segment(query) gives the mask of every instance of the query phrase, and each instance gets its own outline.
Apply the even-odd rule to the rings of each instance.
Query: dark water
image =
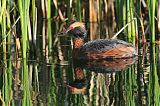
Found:
[[[29,79],[25,79],[23,74],[26,72],[22,72],[23,60],[16,61],[12,63],[11,72],[5,65],[1,60],[1,87],[2,91],[0,92],[4,95],[10,88],[12,92],[12,98],[9,102],[18,106],[22,105],[24,102],[24,98],[29,98],[26,101],[30,100],[31,104],[39,106],[39,105],[44,106],[66,106],[89,105],[103,106],[112,105],[132,105],[130,106],[138,105],[159,104],[159,78],[157,70],[153,70],[150,65],[151,61],[146,56],[144,66],[140,68],[138,65],[138,59],[124,59],[114,60],[106,61],[108,60],[94,61],[87,61],[89,62],[82,61],[78,62],[77,60],[73,60],[69,56],[70,60],[60,61],[55,63],[52,61],[44,61],[26,60],[29,74]],[[24,95],[24,90],[27,90],[28,87],[24,88],[25,80],[29,80],[29,92],[27,92],[31,94]],[[86,64],[80,64],[84,62]],[[12,82],[12,85],[9,84]]]
[[[127,106],[156,105],[156,106],[160,105],[160,99],[159,74],[158,50],[158,46],[150,46],[143,52],[143,48],[140,48],[139,52],[139,56],[135,58],[111,60],[85,61],[84,60],[80,61],[72,59],[72,46],[69,45],[71,41],[70,37],[58,37],[58,43],[55,44],[53,48],[52,53],[47,53],[47,50],[37,49],[36,52],[36,60],[33,52],[28,51],[28,57],[26,60],[21,58],[15,59],[16,53],[13,52],[11,57],[4,61],[0,60],[0,74],[1,104],[4,104],[16,106],[28,106],[32,105],[37,106],[83,106],[87,105],[92,106],[108,106],[112,105],[117,106]],[[42,46],[39,42],[39,48]]]

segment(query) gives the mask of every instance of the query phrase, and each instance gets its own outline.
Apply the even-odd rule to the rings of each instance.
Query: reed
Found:
[[[97,21],[99,12],[97,8],[99,7],[95,4],[99,1],[90,0],[89,3],[89,15],[90,29],[90,39],[92,40],[96,40],[94,39],[100,38],[97,34],[98,28],[97,30],[98,22]]]
[[[7,36],[7,54],[8,52],[7,58],[10,59],[11,59],[11,32],[9,32],[4,36]],[[7,14],[6,12],[7,16],[7,28],[10,29],[11,27],[10,16],[9,12],[10,8],[11,7],[7,6]]]
[[[23,54],[22,54],[24,59],[25,57],[26,59],[27,51],[28,37],[28,32],[27,34],[28,28],[29,14],[29,12],[30,0],[23,1],[19,0],[18,2],[20,17],[21,24],[22,38],[22,50]]]
[[[149,16],[149,20],[150,28],[149,26],[150,30],[150,43],[155,43],[155,16],[156,4],[157,0],[147,0],[148,2],[148,8]]]
[[[126,22],[129,21],[131,21],[132,16],[131,15],[131,5],[130,4],[132,3],[129,3],[133,0],[128,0],[126,3],[127,13],[126,20],[127,18]],[[131,40],[131,25],[129,25],[127,29],[127,36],[130,43]]]
[[[118,105],[118,104],[121,104],[124,105],[125,104],[124,97],[122,96],[121,91],[123,91],[123,88],[122,88],[124,85],[123,84],[127,82],[123,79],[126,78],[125,76],[126,76],[126,73],[124,72],[119,73],[118,75],[116,75],[115,79],[116,79],[114,87],[115,88],[114,99],[115,99],[115,103],[113,104]],[[119,100],[116,98],[118,96],[122,98],[119,98],[120,99],[120,102],[119,102]],[[121,102],[121,103],[120,103]]]
[[[134,8],[135,8],[133,0],[125,1],[116,0],[115,3],[116,13],[116,17],[118,29],[120,29],[125,25],[135,18],[135,13]],[[27,31],[29,15],[29,11],[30,1],[25,1],[25,3],[22,2],[24,1],[18,1],[18,3],[21,19],[22,40],[22,45],[23,58],[26,58],[26,53],[28,44]],[[98,19],[99,20],[103,20],[103,18],[107,13],[106,7],[107,3],[105,2],[99,1],[95,2],[90,0],[89,5],[90,8],[95,7],[95,3],[97,7],[95,8],[98,10],[91,9],[89,10],[90,14],[88,18],[89,18],[90,16],[90,21],[94,21]],[[149,19],[150,27],[151,34],[150,39],[151,42],[155,41],[155,17],[154,19],[156,6],[157,1],[155,0],[154,1],[148,0]],[[124,32],[125,35],[127,32],[127,36],[122,35],[125,39],[127,37],[129,40],[129,42],[135,42],[136,31],[137,25],[135,21],[133,21]],[[4,1],[1,1],[1,5],[0,22],[2,26],[3,24],[1,32],[3,33],[1,36],[2,36],[2,40],[4,37],[4,31],[5,32],[6,32],[5,28],[8,22],[5,21],[4,14],[6,15],[6,13],[9,14],[9,12],[6,12],[6,0],[2,0]],[[75,13],[75,18],[81,21],[84,14],[82,14],[82,5],[83,1],[77,0],[78,1],[74,1],[75,6],[73,7],[72,5],[73,10],[76,10],[72,13]],[[50,23],[51,15],[51,0],[47,0],[49,1],[45,2],[46,4],[42,3],[45,1],[41,1],[43,6],[42,9],[46,6],[46,10],[43,11],[42,11],[44,15],[47,10],[47,14],[46,14],[48,21],[48,27],[52,27],[51,26],[51,21]],[[33,29],[32,30],[33,34],[35,31],[35,14],[37,2],[34,1],[36,0],[32,0],[32,9],[31,7],[32,15],[32,24],[31,24]],[[74,2],[70,0],[66,2],[67,6],[66,11],[67,9],[67,13],[63,12],[66,14],[67,14],[68,19],[71,19],[72,15],[74,15],[74,14],[71,14],[71,6],[73,3]],[[50,51],[51,51],[52,45],[52,34],[50,30],[52,29],[50,28],[48,30],[48,46]],[[139,1],[136,1],[137,6],[136,7],[138,13],[138,7],[140,10],[141,6],[141,5]],[[55,10],[54,12],[56,17],[59,13],[59,9],[58,7],[57,9],[58,5]],[[4,53],[5,51],[5,44],[7,42],[4,38],[3,42],[4,43],[3,48]],[[56,1],[56,4],[61,4],[61,1]],[[98,14],[98,17],[94,19],[93,18],[97,16],[91,14]],[[13,4],[7,3],[7,6],[9,6]],[[104,7],[106,12],[103,12],[103,9]],[[57,28],[58,28],[58,24],[56,23]],[[83,18],[87,18],[85,14],[85,17]],[[45,17],[43,14],[44,18],[46,18]],[[140,31],[140,29],[137,30]],[[9,41],[9,36],[8,39]]]
[[[67,17],[70,21],[71,17],[71,6],[70,1],[72,0],[67,0]]]
[[[135,86],[136,88],[136,81],[135,70],[133,66],[129,68],[126,73],[127,73],[126,76],[128,80],[125,82],[127,82],[125,86],[126,86],[126,100],[127,98],[126,104],[129,105],[133,106],[136,105],[135,99],[136,100],[134,96],[133,95],[135,90],[136,92]]]
[[[2,0],[1,2],[0,0],[0,11],[1,9],[0,16],[0,30],[1,28],[0,33],[1,40],[2,42],[0,44],[0,48],[2,44],[2,48],[0,52],[2,52],[2,54],[0,54],[0,59],[3,60],[4,64],[6,68],[3,69],[4,73],[3,71],[3,76],[0,77],[3,77],[3,81],[2,94],[4,102],[3,105],[5,106],[9,105],[9,103],[12,97],[11,98],[12,94],[12,66],[11,61],[10,44],[10,32],[6,33],[7,31],[7,29],[9,29],[11,24],[10,22],[10,18],[9,9],[10,9],[9,4],[11,3],[6,0]],[[9,59],[8,61],[6,60]],[[1,69],[0,71],[2,71]],[[6,5],[7,4],[9,5]],[[2,101],[2,98],[1,99]]]
[[[26,59],[25,59],[21,62],[23,62],[23,70],[22,77],[24,90],[23,91],[24,95],[23,93],[23,99],[22,97],[23,101],[22,99],[22,105],[25,106],[31,106],[32,104],[31,99],[30,88],[29,84],[30,86],[29,82],[30,83],[28,79],[29,79],[29,76],[28,73],[29,75],[28,70],[28,65]]]
[[[117,15],[116,20],[118,21],[116,21],[118,29],[121,29],[126,23],[125,19],[126,21],[126,13],[127,15],[126,10],[126,1],[117,0],[115,1],[116,15]]]
[[[3,85],[2,90],[3,96],[5,103],[6,106],[8,106],[11,101],[12,97],[12,66],[11,59],[9,59],[7,63],[6,61],[7,65],[7,67],[4,71],[3,76]]]
[[[45,20],[43,20],[42,25],[42,42],[41,40],[42,44],[42,52],[43,60],[45,63],[46,56],[45,58],[46,54],[45,52],[46,50],[46,24]],[[42,14],[42,18],[45,19],[46,15],[45,1],[46,0],[42,0],[41,3]],[[45,64],[44,63],[44,65],[45,65]],[[45,66],[44,67],[45,69]]]
[[[52,51],[52,39],[51,26],[51,0],[47,0],[46,6],[47,14],[47,31],[48,39],[48,43],[49,55]]]
[[[37,14],[37,9],[35,1],[36,2],[35,0],[32,0],[32,40],[31,45],[34,45],[29,47],[31,48],[31,51],[33,51],[34,55],[34,59],[36,59],[36,54],[37,48],[36,50],[37,42],[37,17],[38,19]],[[33,55],[32,53],[29,54]]]
[[[52,80],[51,81],[51,85],[50,83],[52,91],[55,91],[53,92],[52,93],[52,100],[54,105],[57,105],[57,98],[56,100],[57,97],[56,92],[57,94],[56,90],[57,90],[56,86],[55,75],[54,64],[52,64],[51,67],[51,76]]]
[[[3,15],[5,14],[6,6],[6,0],[2,0],[1,2],[0,0],[0,6],[1,10],[0,17],[0,23],[2,23]]]
[[[138,61],[138,66],[133,66],[126,72],[119,72],[112,80],[113,85],[106,85],[106,80],[100,79],[101,77],[97,78],[95,73],[88,74],[87,79],[91,79],[89,93],[87,99],[87,103],[91,105],[101,102],[101,104],[104,104],[109,101],[111,106],[113,101],[113,105],[143,105],[144,100],[147,105],[159,105],[160,98],[159,80],[157,64],[158,58],[158,52],[154,44],[158,37],[157,35],[160,29],[159,7],[160,1],[154,0],[112,0],[114,1],[108,0],[91,0],[87,1],[79,0],[67,0],[65,3],[64,0],[41,0],[37,2],[36,0],[17,0],[19,1],[11,0],[0,0],[0,58],[5,66],[4,70],[3,68],[2,82],[0,86],[2,85],[2,97],[0,100],[7,105],[17,105],[12,95],[12,84],[17,83],[16,88],[18,89],[19,76],[21,76],[20,83],[23,89],[22,105],[27,106],[34,105],[31,101],[31,91],[39,91],[39,84],[38,75],[40,64],[33,63],[35,73],[30,72],[29,75],[28,64],[28,59],[29,61],[34,54],[35,59],[39,60],[42,58],[37,53],[38,51],[42,51],[43,64],[42,69],[42,79],[47,79],[51,78],[47,87],[46,88],[48,98],[46,99],[48,104],[57,104],[64,105],[64,102],[60,103],[56,98],[60,96],[61,99],[66,100],[66,95],[61,95],[59,92],[65,91],[64,87],[68,83],[74,81],[74,73],[73,62],[71,56],[72,52],[71,43],[71,38],[69,37],[62,39],[57,37],[61,22],[64,22],[68,17],[68,20],[75,19],[87,22],[89,20],[89,36],[91,40],[104,37],[109,32],[110,37],[111,35],[121,30],[122,33],[118,33],[118,38],[127,40],[135,45],[137,39],[138,45],[139,58]],[[145,61],[144,61],[150,49],[150,66],[149,75],[147,81],[143,79],[144,73]],[[80,95],[68,95],[69,101],[66,103],[82,105],[84,98]],[[58,69],[55,68],[53,62],[59,60],[66,61],[71,60],[69,67],[68,65],[65,71],[65,66],[63,66]],[[14,61],[14,55],[16,55],[16,59],[24,59],[22,63],[22,67],[21,69],[17,61]],[[144,46],[146,39],[150,41],[151,47],[149,49]],[[55,49],[53,49],[53,39],[56,39],[58,43]],[[51,64],[51,74],[47,74],[48,64]],[[63,87],[59,87],[57,91],[57,81],[61,79],[60,83]],[[30,89],[33,80],[35,81],[35,89]],[[36,74],[34,79],[29,81],[29,77],[32,77],[32,74]],[[57,54],[59,53],[59,57],[55,58],[52,54]],[[156,15],[158,18],[158,32],[156,28],[157,24]],[[100,95],[105,101],[99,99]],[[146,3],[148,7],[144,7]],[[0,73],[1,71],[1,63],[0,65]],[[134,91],[138,89],[138,93]],[[42,9],[42,19],[41,16],[41,11]],[[19,14],[20,16],[20,24],[19,21]],[[16,79],[13,81],[13,76]],[[112,97],[108,94],[113,94]],[[43,47],[38,46],[42,44]],[[146,95],[145,99],[142,98]],[[107,33],[101,36],[105,32]],[[57,48],[60,51],[56,51]],[[56,80],[56,74],[58,77]],[[15,68],[13,72],[13,67]],[[100,22],[103,21],[103,24]],[[144,89],[144,92],[141,90]],[[54,70],[58,70],[58,72]]]
[[[81,0],[76,0],[75,6],[76,4],[75,9],[76,7],[76,18],[78,21],[82,21],[82,18],[81,13],[82,15],[81,8]]]
[[[1,6],[2,12],[0,13],[0,17],[1,31],[1,37],[3,41],[2,44],[2,50],[3,56],[3,60],[6,60],[6,55],[7,49],[6,51],[7,47],[6,49],[7,40],[6,35],[7,25],[6,27],[7,23],[6,16],[6,12],[7,8],[6,7],[6,2],[8,1],[4,0],[1,2],[0,3],[0,7],[2,3],[2,8]]]
[[[159,96],[160,94],[158,93],[159,89],[158,79],[157,74],[157,63],[156,61],[157,57],[155,52],[156,52],[155,46],[154,44],[156,39],[154,38],[156,37],[155,34],[156,36],[155,29],[155,19],[156,3],[158,1],[154,0],[148,0],[148,6],[149,16],[149,20],[150,28],[149,26],[150,32],[150,45],[151,43],[150,50],[150,59],[152,62],[150,64],[150,71],[151,71],[149,75],[149,81],[150,83],[148,85],[148,94],[147,96],[149,97],[150,96],[151,98],[149,98],[148,99],[149,102],[148,103],[149,105],[152,104],[153,101],[155,103],[155,105],[159,105],[158,101],[160,100]],[[150,99],[152,98],[153,98],[154,99]]]
[[[133,43],[135,45],[136,40],[135,42],[136,36],[137,23],[136,19],[135,21],[132,21],[130,25],[130,31],[128,31],[131,35],[132,36],[128,35],[128,37],[129,41]],[[130,0],[129,5],[129,13],[127,14],[130,14],[130,19],[127,23],[131,22],[130,21],[130,20],[134,20],[135,17],[134,12],[135,14],[134,9],[135,11],[134,4],[134,0]],[[131,38],[130,39],[130,37],[131,37]]]
[[[47,92],[47,99],[46,97],[47,105],[57,105],[57,99],[56,101],[57,96],[56,93],[57,93],[56,89],[56,85],[54,73],[54,64],[51,64],[51,66],[49,68],[51,72],[50,72],[49,76],[51,79],[50,78],[49,82],[47,78],[48,83],[46,87],[47,89],[46,94]],[[60,100],[60,97],[59,98]]]
[[[23,59],[24,59],[22,63],[23,63],[23,70],[22,77],[24,89],[23,101],[22,104],[25,105],[31,105],[31,102],[30,91],[29,87],[30,83],[29,85],[28,67],[26,57],[27,59],[27,54],[28,38],[28,31],[27,33],[28,29],[29,17],[29,12],[30,0],[27,0],[23,1],[19,0],[18,2],[20,17],[21,24],[22,38],[22,55]]]
[[[116,6],[115,4],[116,8],[117,18],[118,29],[120,30],[122,28],[127,24],[128,24],[127,30],[126,28],[123,32],[125,34],[122,34],[118,37],[121,38],[125,39],[127,38],[129,42],[133,42],[131,43],[135,44],[136,34],[137,25],[137,21],[135,20],[134,11],[134,0],[122,1],[117,0],[116,2],[115,0]]]
[[[148,105],[152,104],[152,101],[155,105],[159,105],[160,98],[159,87],[158,81],[159,79],[157,73],[158,69],[157,71],[157,57],[155,45],[152,45],[150,48],[150,59],[152,62],[151,61],[150,66],[149,81],[150,83],[147,84],[148,89],[147,93],[147,97]]]
[[[54,8],[55,6],[54,11],[54,16],[59,16],[61,20],[61,17],[63,22],[64,17],[63,19],[61,16],[60,14],[62,14],[57,5],[57,1],[56,0],[52,1],[54,2]],[[54,31],[56,35],[58,30],[59,30],[59,26],[58,21],[55,21],[54,25],[55,23]]]
[[[114,2],[116,2],[115,9],[116,7],[116,16],[117,14],[116,20],[118,21],[116,21],[118,29],[119,30],[125,26],[129,21],[131,21],[130,17],[127,16],[130,16],[129,12],[130,8],[130,4],[129,6],[130,0],[128,1],[123,1],[119,0]],[[128,26],[125,30],[124,28],[123,34],[122,32],[118,37],[118,38],[127,40],[128,38],[128,40],[131,39],[131,34],[130,33],[131,29],[129,28],[131,28],[129,24]]]
[[[33,30],[33,35],[35,31],[35,23],[36,11],[36,7],[35,0],[32,0],[32,22]]]
[[[4,70],[7,72],[4,72],[4,78],[3,76],[5,83],[3,83],[7,85],[5,86],[4,84],[4,90],[2,91],[6,91],[4,93],[6,98],[5,99],[5,104],[8,105],[9,105],[9,102],[11,102],[12,96],[12,64],[11,49],[11,34],[9,31],[6,35],[5,33],[5,37],[7,37],[6,40],[7,38],[6,42],[7,40],[6,47],[7,45],[6,51],[7,49],[6,53],[7,51],[7,57],[5,57],[9,60],[5,63],[7,63],[7,70]],[[9,1],[5,1],[7,2],[6,9],[6,26],[8,27],[5,27],[9,29],[11,28],[10,15],[9,13],[10,9],[10,3]]]

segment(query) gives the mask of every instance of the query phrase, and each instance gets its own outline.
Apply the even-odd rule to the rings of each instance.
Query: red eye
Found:
[[[69,29],[71,30],[74,29],[73,25],[72,27],[71,25]]]

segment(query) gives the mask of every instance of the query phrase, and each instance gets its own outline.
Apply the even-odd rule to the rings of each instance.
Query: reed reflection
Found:
[[[88,89],[89,89],[89,84],[90,86],[89,81],[91,79],[87,79],[85,75],[85,70],[97,73],[104,73],[109,74],[117,72],[124,70],[125,70],[131,66],[132,65],[137,63],[137,57],[133,58],[120,59],[104,60],[91,60],[93,61],[89,60],[88,61],[78,60],[74,60],[74,77],[75,77],[74,81],[69,84],[68,87],[71,92],[71,93],[76,94],[86,94]]]

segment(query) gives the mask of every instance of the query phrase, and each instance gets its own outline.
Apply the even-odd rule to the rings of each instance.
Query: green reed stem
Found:
[[[6,102],[10,101],[8,99],[9,94],[8,87],[9,89],[8,84],[8,77],[7,70],[8,69],[4,70],[3,77],[3,83],[4,85],[2,89],[3,89],[2,94],[3,92],[3,98],[5,102],[6,106],[7,105],[9,104]]]
[[[7,51],[6,51],[6,43],[7,43],[5,36],[6,35],[6,29],[7,29],[6,23],[7,24],[7,20],[6,20],[6,13],[5,12],[6,12],[6,3],[8,1],[4,0],[1,2],[2,3],[2,7],[1,8],[2,8],[2,11],[3,13],[0,13],[2,17],[2,19],[0,23],[1,23],[1,35],[2,37],[1,38],[3,39],[3,42],[2,42],[2,52],[3,52],[3,56],[2,56],[4,60],[6,60],[6,53]],[[3,10],[4,9],[4,10]],[[3,11],[4,11],[4,12]]]
[[[131,21],[131,16],[130,12],[131,12],[130,4],[131,0],[127,0],[127,6],[126,4],[127,8],[127,21],[126,19],[127,22]],[[128,34],[128,41],[131,42],[131,24],[130,24],[127,29],[128,29],[127,32],[128,30],[127,36]]]
[[[7,54],[7,59],[10,59],[6,62],[7,64],[7,68],[6,72],[7,72],[5,76],[6,77],[5,80],[6,78],[6,83],[5,84],[7,85],[7,89],[5,89],[5,95],[7,98],[7,100],[5,100],[5,104],[8,105],[9,105],[9,103],[12,97],[11,98],[12,92],[12,65],[11,50],[11,39],[10,32],[7,32],[9,33],[4,35],[7,36],[7,44],[8,42],[7,46],[7,50],[8,56]],[[6,17],[7,21],[6,19],[7,24],[7,28],[9,28],[9,30],[11,26],[9,25],[11,25],[10,20],[10,14],[8,13],[10,10],[10,1],[8,1],[7,4],[7,12],[6,10],[7,14]],[[6,90],[8,93],[9,94],[6,94]]]
[[[54,64],[52,64],[51,69],[52,73],[51,78],[52,78],[52,82],[53,86],[52,87],[53,91],[54,91],[52,95],[53,95],[53,101],[55,105],[57,104],[57,100],[56,97],[57,99],[56,90],[56,85],[55,76],[54,72],[55,74],[54,68]]]
[[[23,58],[26,58],[27,46],[28,41],[27,34],[28,28],[29,10],[30,0],[24,0],[26,1],[20,0],[18,0],[18,4],[19,8],[21,24],[22,36],[22,48]]]
[[[123,98],[119,98],[119,100],[115,99],[118,97],[116,96],[121,96],[121,91],[125,90],[122,88],[122,87],[124,83],[128,83],[125,81],[126,76],[125,78],[126,74],[125,72],[122,72],[118,74],[115,79],[116,79],[115,84],[115,97],[114,95],[115,102],[116,104],[114,105],[119,105],[119,101],[121,101],[121,104],[124,105],[125,103],[123,102],[125,102]]]
[[[67,0],[67,17],[70,21],[71,17],[71,9],[70,6],[71,8],[70,4],[70,0]]]
[[[8,56],[10,60],[11,56],[11,35],[9,31],[7,35],[6,33],[6,37],[8,34],[7,41],[8,45],[7,46]],[[7,15],[8,13],[7,18],[7,28],[11,29],[10,15],[9,13],[10,9],[10,1],[8,1],[7,5],[8,3],[7,8],[7,13],[8,11]]]
[[[26,58],[27,52],[26,54],[27,50],[28,36],[27,30],[28,32],[28,26],[29,16],[29,12],[30,0],[18,0],[18,3],[20,15],[21,26],[22,36],[22,50],[23,60],[24,58],[23,63],[23,67],[22,76],[24,88],[23,100],[22,105],[25,106],[31,106],[31,99],[30,95],[29,82],[28,77],[29,79],[28,72],[28,66],[26,62],[27,61]]]
[[[151,34],[150,37],[150,43],[154,43],[155,41],[155,16],[156,2],[158,0],[148,0],[148,4],[149,16],[149,22],[151,26],[150,27]]]
[[[127,34],[128,41],[131,42],[135,43],[136,33],[136,21],[131,21],[134,20],[134,0],[123,1],[117,0],[115,2],[116,6],[117,20],[118,28],[120,29],[127,24],[131,22],[131,24],[129,24],[127,30],[124,30],[125,35]],[[123,38],[123,39],[127,37],[125,36],[123,37],[119,37],[122,38]]]
[[[55,104],[53,105],[57,106],[57,101],[56,88],[55,76],[54,72],[55,74],[54,69],[54,64],[51,64],[51,72],[50,77],[51,79],[49,81],[48,88],[46,89],[48,89],[47,93],[48,99],[47,97],[48,101],[47,99],[48,103],[47,101],[48,106],[50,104]],[[52,57],[51,60],[53,59]],[[50,92],[51,91],[53,92]],[[59,99],[60,99],[60,98],[59,97]]]
[[[118,27],[119,30],[122,26],[122,18],[119,17],[122,15],[119,15],[123,13],[120,11],[119,11],[121,8],[120,3],[122,3],[118,0],[116,0],[115,3],[115,5],[117,13],[117,20],[116,18]]]
[[[127,18],[126,19],[127,15],[126,17],[127,13],[127,10],[126,12],[127,8],[127,2],[125,1],[120,0],[116,0],[115,3],[116,7],[115,5],[116,9],[117,17],[116,21],[117,20],[118,29],[121,29],[125,24],[126,26],[126,22]],[[120,36],[120,38],[124,39],[126,37],[124,36]],[[126,30],[123,31],[126,32]]]
[[[3,93],[2,91],[3,95],[3,96],[6,106],[9,106],[9,103],[12,97],[11,98],[12,92],[12,62],[10,58],[8,61],[7,67],[4,71],[3,76],[3,88],[2,89]]]
[[[4,13],[5,15],[6,4],[6,0],[2,0],[1,2],[0,0],[0,8],[1,12],[0,13],[0,25],[2,21],[2,17]]]
[[[55,23],[55,31],[58,31],[59,27],[59,25],[57,21]],[[58,16],[58,11],[59,10],[55,9],[55,16]]]
[[[34,46],[30,47],[32,50],[30,51],[33,51],[34,55],[34,58],[36,58],[35,53],[36,55],[36,33],[37,29],[36,31],[37,26],[36,21],[37,23],[37,18],[36,20],[37,16],[36,18],[37,14],[36,7],[35,0],[32,0],[32,42],[31,43],[33,44],[30,44]],[[33,54],[31,53],[30,54],[33,56]]]
[[[131,40],[133,44],[135,44],[136,34],[137,20],[136,21],[132,21],[131,26],[131,30],[132,38]],[[134,0],[131,0],[130,4],[130,8],[131,20],[133,20],[135,18],[134,15],[134,9],[135,11],[134,6]]]
[[[155,52],[156,52],[155,46],[153,43],[150,47],[150,62],[151,60],[150,65],[149,81],[150,83],[148,85],[148,93],[147,97],[148,95],[147,102],[148,100],[148,105],[152,105],[154,103],[155,106],[158,106],[159,104],[160,98],[160,94],[159,92],[160,88],[159,83],[159,79],[157,73],[158,69],[157,71],[157,64],[156,59],[158,58]]]
[[[136,33],[135,34],[136,30],[135,32],[136,27],[135,29],[136,25],[136,23],[135,25],[136,21],[132,21],[130,25],[128,27],[128,31],[127,35],[128,33],[128,38],[129,42],[131,42],[135,43],[135,39]],[[127,14],[128,19],[127,22],[128,23],[132,20],[134,19],[134,2],[133,4],[134,0],[130,0],[128,1],[127,2],[127,11],[128,9]]]
[[[139,0],[136,0],[136,12],[138,17],[140,17],[141,13],[141,9],[139,8],[141,8],[140,5],[141,7],[140,2]],[[140,21],[141,20],[137,20],[137,26],[141,26]],[[138,48],[140,48],[141,46],[140,40],[138,40]],[[141,39],[141,37],[139,33],[138,34],[138,39]],[[141,28],[136,29],[139,30]],[[138,50],[139,50],[140,49],[138,49]]]
[[[35,15],[36,15],[35,11],[36,5],[35,4],[35,0],[32,0],[32,21],[33,33],[34,35],[35,27]]]
[[[23,85],[24,89],[23,94],[24,92],[23,96],[23,100],[22,105],[25,106],[32,106],[31,98],[30,91],[30,86],[29,82],[28,78],[29,80],[28,71],[28,67],[27,60],[25,59],[21,62],[23,62],[23,69],[24,71],[22,75],[23,75],[23,83],[24,87]]]
[[[76,18],[78,21],[82,21],[81,10],[81,0],[76,0]]]
[[[48,26],[47,30],[48,34],[48,43],[49,53],[53,52],[52,51],[52,39],[51,26],[51,0],[48,0],[47,3],[47,22]]]
[[[134,88],[136,87],[136,81],[137,79],[136,78],[134,66],[131,66],[128,70],[127,72],[126,70],[127,75],[126,73],[127,77],[128,80],[126,80],[127,82],[125,86],[126,86],[126,96],[127,102],[126,100],[126,105],[135,106],[136,105],[135,102],[136,104],[135,100],[135,96],[133,96],[134,94],[134,90],[138,90]]]

